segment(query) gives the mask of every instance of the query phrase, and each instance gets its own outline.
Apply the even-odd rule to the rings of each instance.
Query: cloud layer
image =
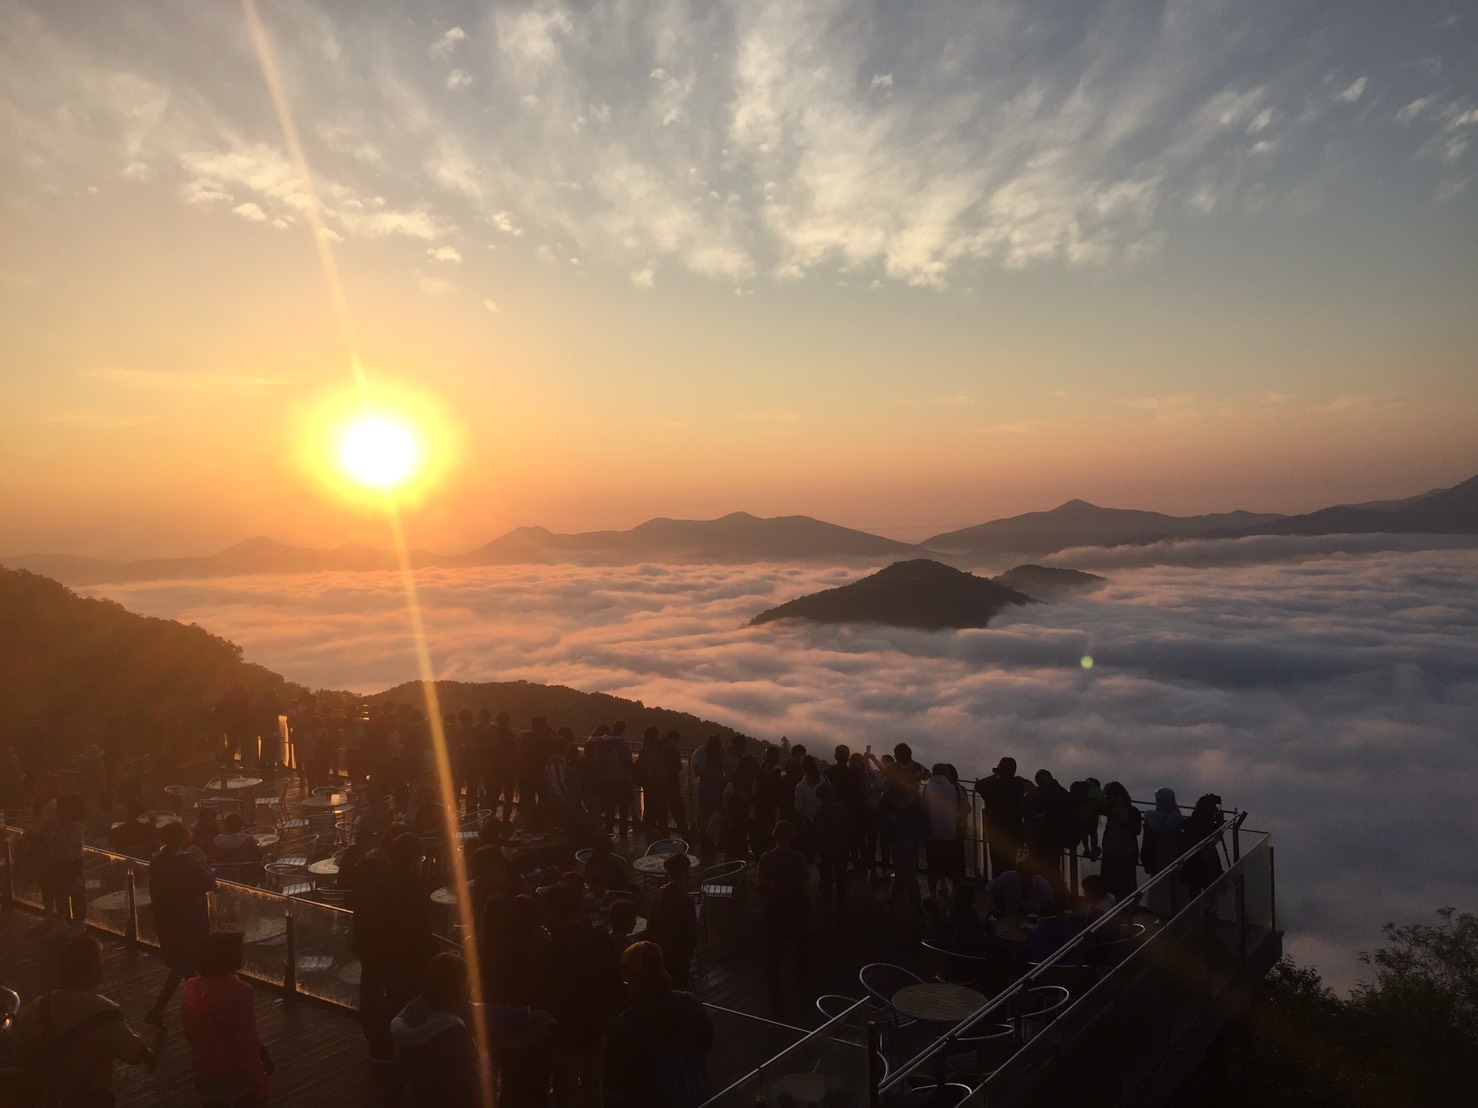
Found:
[[[1077,564],[1109,572],[1111,584],[1090,596],[1028,608],[985,630],[927,634],[870,627],[744,626],[752,614],[784,600],[855,578],[853,571],[787,567],[508,568],[423,572],[418,583],[438,675],[458,680],[527,679],[625,695],[722,720],[763,736],[824,745],[839,741],[882,748],[907,738],[926,761],[949,758],[973,774],[1009,752],[1027,767],[1049,766],[1062,778],[1120,778],[1141,798],[1168,783],[1186,800],[1210,790],[1253,812],[1249,825],[1274,832],[1278,848],[1280,912],[1294,955],[1316,962],[1334,981],[1348,986],[1386,919],[1420,917],[1441,904],[1471,905],[1478,820],[1470,795],[1478,777],[1473,721],[1478,718],[1478,551],[1308,552],[1305,540],[1281,540],[1288,560],[1264,564],[1095,566],[1086,552]],[[195,621],[244,645],[248,656],[309,685],[375,691],[415,673],[400,584],[392,575],[362,574],[112,586],[105,593],[138,611]]]
[[[732,282],[842,270],[914,285],[942,285],[980,266],[1103,266],[1155,250],[1168,232],[1214,213],[1310,207],[1369,150],[1424,164],[1423,200],[1461,196],[1472,173],[1468,148],[1478,108],[1460,67],[1442,61],[1472,38],[1467,23],[1436,29],[1445,5],[1404,5],[1398,14],[1372,8],[1334,21],[1290,5],[1120,0],[1102,4],[944,3],[917,10],[843,0],[645,3],[536,1],[475,9],[431,3],[412,14],[370,3],[345,22],[321,4],[274,8],[265,16],[284,87],[302,124],[325,221],[337,236],[456,242],[463,251],[518,224],[560,256],[597,256],[619,274],[654,266]],[[312,201],[304,180],[278,151],[262,97],[237,95],[260,84],[256,58],[235,10],[186,6],[109,23],[55,5],[11,15],[0,102],[22,170],[49,180],[122,178],[175,190],[183,201],[279,228],[299,220]],[[184,34],[213,60],[203,71],[166,48]]]

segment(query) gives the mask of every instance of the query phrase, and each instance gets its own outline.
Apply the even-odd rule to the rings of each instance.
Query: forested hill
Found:
[[[215,702],[239,683],[254,695],[270,690],[284,702],[306,691],[263,667],[243,661],[241,648],[194,625],[138,615],[111,601],[79,597],[60,583],[25,571],[0,570],[0,735],[14,743],[23,760],[33,766],[61,760],[91,742],[122,756],[160,750],[176,737],[194,743],[203,736]]]
[[[699,745],[712,733],[728,738],[736,729],[683,712],[670,710],[603,693],[587,693],[563,686],[537,684],[524,681],[475,683],[439,680],[436,685],[442,712],[455,714],[465,709],[477,712],[484,707],[493,712],[508,711],[514,728],[527,728],[533,716],[544,716],[552,727],[569,726],[577,738],[583,740],[600,724],[622,719],[627,722],[627,739],[637,741],[646,727],[655,725],[661,732],[678,731],[684,748]],[[376,702],[388,700],[399,703],[423,704],[420,682],[406,682],[369,698]]]

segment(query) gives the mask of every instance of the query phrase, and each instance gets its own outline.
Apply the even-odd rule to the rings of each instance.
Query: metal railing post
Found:
[[[129,863],[126,870],[126,879],[127,920],[124,937],[126,945],[131,949],[137,947],[138,939],[136,878],[133,865]]]
[[[880,1100],[880,1088],[882,1076],[879,1060],[881,1056],[881,1034],[878,1022],[874,1019],[869,1019],[866,1024],[866,1033],[867,1053],[866,1066],[868,1090],[868,1108],[878,1108]]]
[[[286,1006],[293,1006],[297,998],[296,965],[296,947],[294,914],[289,906],[284,909],[285,931],[285,950],[286,962],[283,979],[283,999]]]
[[[3,896],[3,907],[5,911],[9,911],[13,908],[14,900],[14,853],[12,840],[7,836],[5,840],[5,867],[3,888],[0,892],[0,896]]]

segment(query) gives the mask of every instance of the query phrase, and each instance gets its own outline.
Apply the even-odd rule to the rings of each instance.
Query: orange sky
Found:
[[[631,526],[654,515],[807,514],[907,539],[1069,500],[1187,513],[1238,508],[1296,511],[1447,486],[1478,472],[1478,257],[1470,134],[1478,124],[1468,23],[1440,23],[1448,7],[1367,5],[1336,35],[1271,5],[1278,42],[1238,38],[1210,12],[1149,28],[1065,16],[1053,49],[1024,55],[1026,9],[1007,3],[895,25],[838,10],[756,5],[724,31],[678,4],[667,27],[605,4],[418,8],[408,33],[400,10],[368,4],[352,24],[313,4],[267,15],[267,28],[306,162],[294,164],[239,11],[117,14],[71,4],[27,4],[1,15],[0,104],[9,130],[0,195],[0,362],[5,552],[56,551],[121,556],[208,551],[257,533],[308,545],[388,541],[382,516],[338,497],[304,457],[320,450],[323,412],[351,387],[356,356],[373,382],[425,400],[444,472],[405,513],[412,543],[451,552],[527,523],[568,530]],[[215,61],[200,67],[172,48],[184,33]],[[319,247],[342,276],[342,327]],[[990,40],[969,35],[968,18],[994,19]],[[620,36],[595,28],[632,19]]]

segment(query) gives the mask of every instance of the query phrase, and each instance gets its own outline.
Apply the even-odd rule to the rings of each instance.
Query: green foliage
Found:
[[[1342,999],[1324,985],[1316,972],[1283,959],[1264,981],[1251,1009],[1250,1103],[1269,1106],[1422,1105],[1465,1105],[1478,1102],[1478,916],[1444,907],[1438,924],[1387,925],[1383,931],[1387,944],[1362,958],[1376,976]]]
[[[29,764],[60,758],[91,742],[123,755],[159,750],[176,739],[202,739],[216,701],[238,683],[255,693],[268,689],[289,698],[299,690],[277,674],[243,661],[240,647],[199,627],[137,615],[110,601],[80,597],[53,580],[23,571],[0,569],[0,703],[5,704],[4,732]]]

